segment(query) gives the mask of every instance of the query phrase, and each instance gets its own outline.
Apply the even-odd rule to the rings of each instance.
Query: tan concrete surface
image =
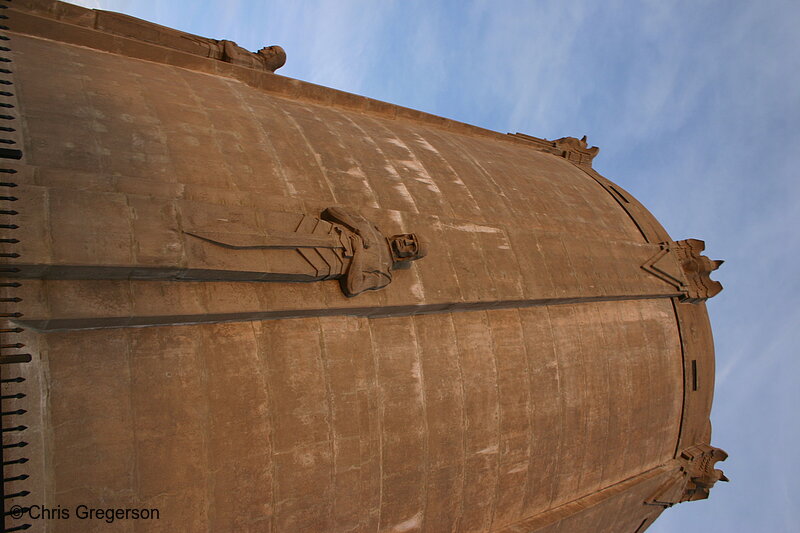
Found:
[[[28,489],[43,506],[158,507],[160,520],[115,522],[119,531],[488,531],[521,532],[644,531],[667,505],[708,495],[690,490],[689,476],[712,476],[713,464],[697,445],[709,444],[714,368],[713,344],[705,305],[707,274],[717,266],[676,242],[633,196],[590,169],[595,150],[571,138],[549,141],[524,135],[506,135],[227,62],[211,40],[198,37],[190,47],[175,30],[47,0],[13,3],[14,80],[24,158],[1,165],[15,171],[15,243],[0,243],[8,276],[0,290],[3,308],[24,313],[6,319],[34,360],[18,367],[28,391]],[[392,271],[389,285],[348,297],[344,284],[364,254],[333,247],[318,254],[343,263],[342,271],[328,280],[301,247],[233,249],[193,236],[212,233],[227,241],[313,235],[325,209],[334,206],[362,215],[384,236],[413,233],[423,238],[428,254]],[[108,524],[73,520],[36,522],[45,531],[105,531]],[[354,229],[328,224],[323,231],[362,246],[368,239]]]

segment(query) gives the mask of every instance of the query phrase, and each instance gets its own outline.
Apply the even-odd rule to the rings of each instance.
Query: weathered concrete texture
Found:
[[[26,154],[33,178],[21,195],[25,211],[39,216],[26,221],[22,243],[22,275],[42,278],[261,279],[268,268],[269,250],[223,250],[186,236],[185,231],[216,231],[250,235],[281,228],[301,213],[315,214],[333,203],[352,205],[390,234],[409,228],[424,228],[432,257],[392,283],[410,285],[392,290],[392,305],[442,304],[603,297],[675,296],[678,290],[640,268],[658,249],[644,242],[634,223],[609,193],[583,171],[562,160],[517,144],[467,136],[322,106],[298,103],[270,96],[238,82],[68,46],[53,47],[40,40],[17,37],[22,61],[19,74],[21,94],[30,94],[26,116],[31,148]],[[36,97],[37,80],[44,76],[78,101]],[[374,306],[365,296],[351,302],[341,298],[340,306]],[[319,306],[313,299],[296,302],[299,308]],[[66,129],[78,131],[82,139],[67,135]]]
[[[15,171],[16,243],[0,242],[15,287],[0,285],[0,304],[14,303],[23,315],[10,317],[35,360],[25,368],[30,398],[30,484],[38,501],[49,506],[158,507],[161,520],[115,523],[119,531],[446,531],[641,532],[669,505],[707,494],[709,455],[721,458],[709,445],[714,359],[708,315],[701,301],[716,290],[706,275],[718,264],[685,251],[702,249],[700,241],[676,244],[640,202],[590,168],[596,150],[573,138],[548,141],[525,135],[509,136],[226,62],[212,51],[216,41],[48,0],[15,1],[14,72],[25,158],[6,166]],[[369,247],[359,228],[319,220],[332,205],[364,217],[378,235],[419,234],[428,254],[391,272],[391,283],[350,297],[338,282],[359,259],[346,243]],[[342,261],[335,273],[299,252],[302,247],[237,249],[222,245],[296,235],[338,236],[340,245],[318,253]],[[106,530],[105,522],[52,521],[46,530]]]
[[[198,529],[313,530],[386,529],[411,521],[431,531],[498,529],[649,470],[672,459],[680,421],[681,398],[671,392],[680,389],[682,374],[676,328],[663,319],[672,313],[670,301],[640,301],[375,319],[345,317],[43,334],[43,357],[49,369],[49,421],[52,433],[53,499],[62,505],[101,500],[104,505],[128,505],[137,501],[163,509],[159,527],[173,530],[190,520]]]

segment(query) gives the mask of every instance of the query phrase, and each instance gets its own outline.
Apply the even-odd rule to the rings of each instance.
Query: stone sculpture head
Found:
[[[702,255],[695,256],[692,256],[683,261],[683,266],[686,271],[699,273],[708,274],[718,269],[724,262],[723,260],[714,260]]]
[[[716,270],[723,264],[723,260],[712,260],[701,254],[705,247],[705,243],[697,239],[688,239],[675,242],[675,251],[688,283],[686,296],[681,300],[695,303],[713,297],[722,290],[722,284],[710,278],[710,273]]]
[[[713,469],[709,472],[705,472],[700,476],[691,478],[691,481],[698,487],[702,489],[710,490],[715,484],[718,481],[728,482],[729,480],[720,469]]]
[[[268,70],[273,72],[284,65],[286,62],[286,54],[283,48],[274,44],[273,46],[264,47],[257,52],[259,56],[261,56],[267,69]]]
[[[423,258],[427,253],[426,247],[416,234],[401,234],[395,235],[389,238],[389,242],[392,256],[392,260],[396,267],[400,265],[404,265],[416,260]]]

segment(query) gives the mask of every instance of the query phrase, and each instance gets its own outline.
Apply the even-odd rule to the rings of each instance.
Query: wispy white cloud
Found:
[[[246,13],[244,17],[254,17],[257,22],[238,29],[243,41],[255,49],[266,44],[279,44],[287,50],[288,60],[281,74],[352,92],[361,93],[364,89],[364,80],[380,61],[380,53],[383,49],[374,45],[382,40],[382,34],[390,27],[393,13],[397,6],[393,1],[367,5],[350,2],[328,2],[317,0],[290,5],[266,4],[248,7],[256,11]]]

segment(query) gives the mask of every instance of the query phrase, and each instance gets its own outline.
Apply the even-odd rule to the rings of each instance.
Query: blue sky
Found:
[[[800,6],[796,0],[729,1],[477,1],[304,1],[150,2],[115,0],[73,2],[121,12],[208,37],[231,39],[250,50],[277,43],[287,50],[288,60],[280,74],[395,103],[503,132],[519,131],[546,138],[589,135],[589,142],[602,148],[594,167],[631,192],[651,210],[676,240],[693,237],[705,240],[709,257],[727,260],[715,276],[726,288],[708,304],[717,351],[717,387],[712,417],[713,443],[731,454],[722,466],[733,482],[716,486],[709,501],[683,504],[666,511],[649,531],[660,533],[696,530],[715,532],[800,532],[800,464],[796,450],[800,442],[798,341],[800,277],[795,262],[800,255],[800,187],[797,176],[800,142]]]

